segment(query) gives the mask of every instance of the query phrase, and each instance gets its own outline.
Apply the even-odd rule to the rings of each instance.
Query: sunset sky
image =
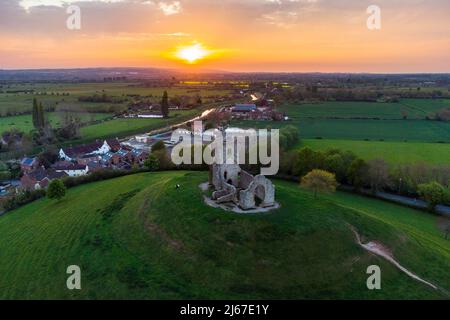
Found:
[[[450,72],[450,0],[196,0],[110,0],[0,0],[0,69],[95,67],[167,67],[237,71],[333,72]],[[377,5],[381,8],[382,30],[372,31],[367,28],[366,21],[369,15],[366,11],[369,5]],[[74,4],[81,8],[81,30],[67,30],[67,7]]]

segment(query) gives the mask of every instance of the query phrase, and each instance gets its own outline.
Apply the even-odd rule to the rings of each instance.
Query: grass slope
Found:
[[[403,265],[427,280],[449,289],[450,245],[434,226],[434,217],[424,213],[375,200],[344,194],[323,197],[316,202],[309,193],[290,182],[277,181],[277,198],[283,207],[271,215],[245,216],[228,213],[205,206],[198,185],[207,179],[207,173],[172,172],[152,174],[141,174],[85,185],[71,189],[66,198],[58,202],[43,199],[21,208],[0,218],[0,299],[22,298],[103,299],[252,298],[322,299],[341,298],[351,299],[406,298],[446,298],[446,296],[412,280],[382,259],[368,253],[358,246],[347,224],[355,226],[366,240],[379,240],[391,248],[395,256]],[[383,290],[375,292],[366,289],[366,268],[373,264],[381,265]],[[82,268],[82,291],[66,290],[66,267],[74,263]],[[183,186],[178,190],[174,187],[177,183]]]

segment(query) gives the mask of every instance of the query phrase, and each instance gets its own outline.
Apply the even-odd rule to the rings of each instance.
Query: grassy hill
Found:
[[[61,299],[173,299],[182,298],[327,299],[337,298],[364,299],[449,298],[443,294],[409,278],[383,259],[368,253],[358,246],[348,224],[354,226],[366,241],[377,240],[388,246],[400,263],[423,278],[449,290],[450,241],[445,241],[435,225],[434,216],[395,205],[347,194],[323,196],[318,200],[292,182],[277,181],[277,199],[283,207],[269,215],[242,216],[204,206],[199,184],[207,179],[207,173],[171,172],[152,174],[140,174],[81,186],[71,189],[66,197],[60,202],[43,199],[0,217],[0,299],[56,298]],[[373,264],[380,265],[382,272],[382,291],[373,292],[366,289],[366,268]],[[66,267],[74,264],[80,266],[82,271],[82,291],[66,290]],[[181,189],[176,189],[175,184],[181,184]]]

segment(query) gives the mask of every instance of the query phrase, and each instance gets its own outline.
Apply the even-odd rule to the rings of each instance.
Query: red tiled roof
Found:
[[[109,145],[111,149],[115,150],[119,150],[121,147],[121,145],[118,139],[110,139],[106,140],[106,141],[108,145]]]
[[[58,171],[71,170],[84,170],[86,169],[86,165],[70,163],[58,163],[51,167],[54,169]]]
[[[97,141],[92,143],[73,147],[65,148],[63,150],[66,155],[71,158],[74,158],[80,155],[89,154],[94,152],[101,148],[104,142]]]

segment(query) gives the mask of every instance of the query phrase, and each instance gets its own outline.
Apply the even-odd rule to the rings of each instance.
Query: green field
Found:
[[[54,106],[58,108],[81,110],[89,110],[89,108],[103,108],[106,110],[122,111],[126,109],[127,104],[133,99],[132,95],[137,95],[154,102],[159,102],[164,91],[167,90],[170,98],[177,95],[193,96],[198,94],[202,96],[203,102],[208,103],[216,96],[223,96],[229,94],[230,90],[199,88],[197,91],[185,86],[163,87],[146,87],[141,84],[132,82],[126,83],[63,83],[59,84],[53,83],[31,83],[3,85],[0,89],[0,116],[4,116],[8,113],[21,112],[31,110],[32,102],[35,97],[46,106]],[[101,95],[105,94],[109,96],[123,99],[127,101],[121,103],[99,103],[79,102],[78,98],[82,96],[90,96],[95,94]],[[24,90],[35,90],[31,93],[15,92]]]
[[[450,143],[450,123],[424,120],[360,120],[346,119],[342,120],[330,119],[301,119],[297,120],[283,122],[243,121],[233,121],[232,125],[238,127],[266,128],[264,127],[279,128],[288,125],[294,125],[298,127],[302,138],[311,139],[319,138],[326,139],[354,140],[395,141],[438,142],[443,142]]]
[[[0,117],[0,133],[10,130],[14,128],[22,131],[27,133],[34,129],[31,115],[19,115],[21,116]],[[112,116],[112,114],[102,113],[80,113],[74,115],[80,118],[81,122],[87,122],[105,119]],[[59,127],[64,115],[63,113],[54,112],[52,113],[46,113],[48,120],[52,127]]]
[[[450,161],[450,144],[429,143],[411,142],[394,142],[364,141],[342,140],[335,140],[303,139],[296,148],[309,147],[315,150],[324,151],[335,148],[342,150],[348,150],[353,152],[362,159],[368,160],[381,158],[392,164],[411,163],[423,162],[433,164],[448,164]]]
[[[388,246],[400,263],[423,278],[449,290],[450,244],[435,227],[435,216],[376,200],[340,193],[314,200],[312,195],[290,182],[277,181],[277,199],[283,207],[271,214],[246,216],[233,214],[204,205],[198,184],[208,179],[206,173],[171,172],[152,174],[141,174],[75,187],[60,201],[40,200],[0,217],[0,299],[223,299],[383,299],[417,299],[448,298],[447,294],[432,289],[410,278],[384,260],[365,251],[355,243],[355,238],[347,224],[353,225],[363,236],[365,241],[377,240]],[[382,271],[382,291],[370,291],[366,289],[367,267],[374,264],[379,265]],[[66,287],[66,268],[70,265],[81,266],[82,291],[69,291]]]
[[[96,139],[120,137],[141,133],[145,133],[169,125],[179,124],[177,123],[188,120],[200,113],[200,110],[192,109],[194,110],[180,111],[172,111],[169,119],[149,119],[127,118],[121,118],[103,122],[102,123],[84,127],[80,130],[83,141],[91,141]]]
[[[318,150],[324,150],[333,147],[353,151],[365,159],[382,158],[393,163],[400,163],[425,162],[437,164],[448,164],[450,157],[450,122],[431,121],[425,119],[427,115],[450,105],[450,100],[440,99],[403,99],[398,103],[339,102],[312,103],[295,105],[290,104],[280,107],[280,111],[284,112],[290,117],[290,121],[280,122],[256,121],[232,121],[232,126],[247,128],[279,128],[289,125],[298,126],[303,143],[298,146],[310,146]],[[403,119],[403,114],[407,114],[407,119]]]
[[[164,91],[168,91],[169,97],[178,96],[192,96],[201,95],[204,103],[209,103],[219,96],[225,96],[231,93],[231,90],[202,88],[194,89],[190,86],[180,85],[169,87],[147,87],[137,82],[119,83],[28,83],[4,85],[0,87],[0,133],[15,128],[28,132],[33,129],[31,115],[10,115],[30,110],[35,97],[47,107],[53,106],[57,110],[73,110],[79,112],[83,122],[103,119],[111,116],[113,112],[125,110],[130,102],[138,97],[155,102],[159,102]],[[119,137],[147,132],[168,125],[172,125],[184,120],[188,120],[200,111],[192,110],[190,111],[171,111],[171,118],[167,120],[157,119],[118,119],[107,121],[94,125],[81,128],[81,139],[69,143],[76,143],[89,142],[96,139]],[[91,96],[96,94],[101,95],[105,94],[110,97],[125,100],[120,103],[101,103],[81,102],[77,99],[82,96]],[[50,123],[56,127],[60,121],[59,112],[49,114]],[[106,113],[87,113],[86,110],[92,110],[92,108]],[[33,93],[19,92],[25,90],[34,90]]]
[[[233,121],[233,126],[263,128],[269,126],[273,128],[279,128],[288,124],[296,126],[300,129],[302,138],[311,139],[315,138],[349,140],[374,140],[432,142],[450,142],[450,123],[425,120],[426,115],[450,105],[450,100],[431,100],[407,99],[397,103],[340,102],[329,102],[310,104],[287,105],[280,107],[280,111],[284,112],[290,117],[291,121],[287,122]],[[401,110],[407,110],[408,119],[402,119]]]
[[[450,99],[403,99],[396,103],[382,103],[360,102],[336,102],[308,103],[296,105],[289,104],[280,108],[280,111],[286,112],[289,116],[295,120],[309,118],[320,119],[318,118],[329,119],[337,118],[344,119],[375,119],[398,120],[403,119],[404,114],[409,119],[419,119],[423,120],[430,113],[435,112],[446,107],[450,107]]]

